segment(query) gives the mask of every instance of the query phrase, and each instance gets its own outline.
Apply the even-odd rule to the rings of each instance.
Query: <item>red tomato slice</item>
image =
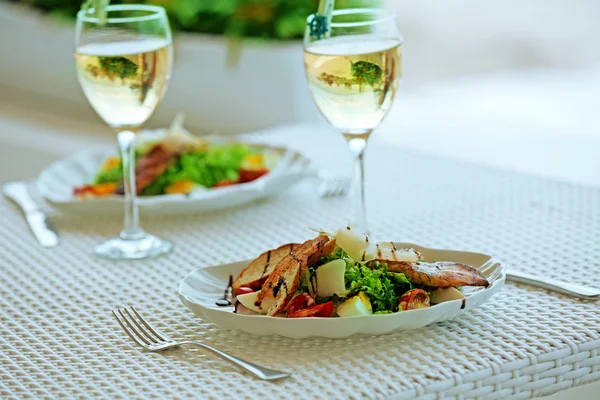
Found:
[[[235,296],[237,296],[241,295],[255,292],[255,290],[249,287],[240,287],[234,292]]]
[[[288,310],[288,318],[318,317],[324,317],[322,318],[330,317],[333,311],[334,305],[332,301],[330,301],[325,303],[306,308],[299,310],[294,313],[290,314]]]
[[[425,290],[421,289],[413,289],[408,291],[402,295],[399,301],[398,308],[403,311],[416,309],[425,308],[430,306],[430,301],[429,296]]]
[[[73,195],[76,196],[86,196],[84,195],[99,196],[97,197],[110,195],[115,193],[117,189],[117,183],[104,183],[102,184],[90,185],[86,185],[79,187],[75,187],[73,190]]]
[[[239,176],[240,176],[239,180],[243,183],[252,181],[257,179],[264,175],[266,175],[269,171],[269,170],[265,168],[253,170],[252,169],[248,169],[240,168],[239,171]]]
[[[239,183],[238,181],[230,180],[225,180],[218,182],[212,187],[222,187],[234,185]]]
[[[85,186],[75,187],[73,190],[73,195],[76,196],[82,196],[86,194],[93,194],[93,189],[92,185],[83,185]]]
[[[306,293],[302,293],[291,300],[287,307],[287,316],[289,317],[293,314],[301,310],[315,305],[316,303],[312,297]]]

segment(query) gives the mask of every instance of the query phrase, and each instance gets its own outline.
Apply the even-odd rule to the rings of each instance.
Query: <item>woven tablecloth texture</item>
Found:
[[[452,321],[443,322],[415,331],[341,340],[320,339],[294,340],[278,337],[257,337],[234,331],[226,331],[196,317],[180,303],[176,293],[179,281],[195,268],[250,258],[282,243],[310,238],[308,226],[333,228],[345,223],[352,209],[349,198],[319,199],[313,182],[304,182],[278,197],[255,202],[250,206],[195,216],[143,217],[146,229],[176,243],[176,252],[161,258],[136,262],[111,262],[93,257],[92,247],[119,230],[122,222],[117,217],[57,215],[54,220],[63,242],[55,249],[40,249],[16,206],[2,199],[0,205],[0,398],[257,398],[364,398],[433,399],[445,397],[500,399],[519,399],[539,396],[600,379],[600,306],[534,288],[509,283],[488,303]],[[368,216],[377,239],[412,241],[426,246],[487,252],[504,262],[507,267],[600,287],[600,189],[562,183],[374,145],[368,153]],[[196,348],[170,350],[160,354],[145,352],[124,335],[109,310],[133,304],[168,336],[194,338],[259,364],[295,373],[291,379],[266,383],[241,372],[225,362]]]

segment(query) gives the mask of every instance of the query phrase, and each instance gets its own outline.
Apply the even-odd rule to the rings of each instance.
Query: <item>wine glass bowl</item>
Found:
[[[93,109],[117,134],[123,169],[123,186],[125,198],[124,227],[119,236],[96,247],[96,255],[114,259],[133,259],[150,257],[166,253],[172,249],[172,244],[147,233],[140,226],[136,201],[135,134],[150,117],[164,96],[171,73],[173,55],[171,34],[166,12],[161,6],[135,5],[116,5],[105,7],[106,18],[98,18],[94,10],[81,10],[77,16],[74,57],[79,82],[85,95]]]
[[[393,13],[380,9],[345,9],[334,11],[329,25],[326,30],[315,31],[312,16],[309,17],[304,41],[304,63],[309,88],[317,107],[330,124],[344,135],[355,160],[355,186],[357,205],[356,225],[365,232],[368,232],[366,220],[364,196],[364,152],[371,133],[381,122],[388,112],[395,96],[402,73],[402,38]]]

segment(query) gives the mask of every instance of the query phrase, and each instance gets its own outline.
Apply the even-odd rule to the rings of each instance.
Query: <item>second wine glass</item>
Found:
[[[125,196],[124,227],[119,236],[96,247],[95,253],[102,257],[114,259],[137,259],[156,256],[170,251],[174,245],[145,232],[140,226],[136,199],[137,193],[135,159],[135,135],[152,114],[164,95],[170,75],[173,56],[171,33],[166,13],[162,7],[142,5],[115,5],[106,7],[106,18],[97,18],[94,9],[82,10],[77,14],[75,63],[79,81],[84,93],[94,110],[117,134],[122,164],[123,176],[122,190]]]
[[[394,99],[401,76],[402,48],[402,38],[394,14],[382,9],[344,9],[334,11],[331,21],[327,29],[315,29],[314,16],[309,16],[304,42],[304,63],[309,87],[317,107],[330,124],[344,135],[354,159],[355,167],[354,185],[356,202],[356,226],[364,232],[368,233],[365,205],[364,176],[364,155],[368,140],[372,132],[381,122],[389,110]]]

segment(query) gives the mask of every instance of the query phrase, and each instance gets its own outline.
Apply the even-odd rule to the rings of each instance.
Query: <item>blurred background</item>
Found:
[[[600,105],[600,3],[596,0],[543,0],[484,2],[473,0],[387,0],[337,0],[336,8],[380,5],[395,10],[404,36],[404,73],[402,87],[394,106],[375,137],[390,143],[447,156],[591,184],[600,183],[600,118],[597,111]],[[317,10],[317,0],[147,0],[167,7],[175,33],[176,62],[168,94],[148,126],[155,127],[167,125],[177,111],[186,111],[188,128],[197,134],[216,130],[228,134],[253,131],[289,124],[326,125],[315,108],[305,82],[301,49],[306,16]],[[73,62],[73,16],[80,6],[80,0],[1,0],[0,5],[0,49],[3,56],[0,65],[0,157],[3,166],[0,181],[34,178],[49,162],[77,150],[101,143],[113,144],[114,138],[88,105],[77,82]],[[17,161],[24,167],[8,168]]]

